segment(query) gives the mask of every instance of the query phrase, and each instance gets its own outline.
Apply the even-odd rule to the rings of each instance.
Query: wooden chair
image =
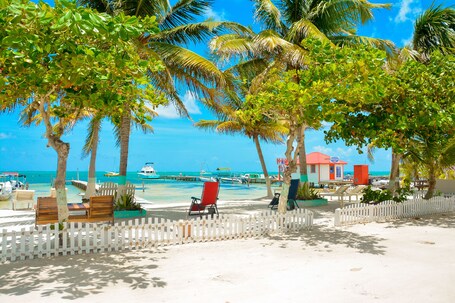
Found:
[[[90,201],[89,202],[90,206],[88,216],[88,222],[108,221],[114,223],[114,195],[107,195],[105,196],[94,196],[90,197]]]
[[[188,215],[199,215],[201,216],[205,214],[212,214],[216,213],[218,215],[218,211],[216,203],[218,199],[219,187],[219,182],[205,182],[204,185],[201,198],[191,197],[192,201],[189,210]]]
[[[13,210],[19,209],[18,208],[18,206],[22,206],[26,204],[27,204],[27,208],[21,207],[19,208],[24,209],[32,209],[34,205],[34,196],[35,190],[26,190],[18,189],[14,191],[13,206]]]
[[[35,225],[53,223],[58,223],[58,213],[57,202],[56,198],[52,197],[38,197],[37,200],[35,223]]]
[[[349,185],[343,185],[338,188],[337,188],[335,192],[322,192],[319,194],[323,197],[327,197],[328,196],[333,197],[337,197],[337,199],[340,203],[340,206],[343,207],[344,205],[344,201],[343,199],[346,194],[347,189],[351,186]]]

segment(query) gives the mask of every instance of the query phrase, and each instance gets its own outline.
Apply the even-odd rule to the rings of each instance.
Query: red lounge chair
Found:
[[[192,200],[188,215],[199,215],[201,216],[205,214],[212,214],[216,213],[218,216],[218,211],[216,203],[218,199],[219,187],[219,182],[205,182],[204,185],[201,198],[191,197]]]

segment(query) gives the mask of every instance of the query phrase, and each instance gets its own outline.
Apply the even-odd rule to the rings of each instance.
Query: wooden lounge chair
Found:
[[[91,222],[108,221],[114,223],[114,195],[107,195],[105,196],[94,196],[90,197],[89,205],[90,205],[87,222]]]
[[[296,202],[296,198],[299,184],[299,180],[294,178],[291,182],[289,189],[287,203],[287,210],[291,210],[295,208],[299,208],[298,204]],[[279,200],[281,194],[279,193],[275,193],[274,197],[268,206],[272,209],[276,209],[278,208]]]
[[[342,208],[344,205],[344,201],[343,199],[345,195],[347,190],[350,186],[351,185],[342,185],[335,190],[335,192],[322,192],[319,194],[323,197],[337,197],[337,200],[340,201],[340,204]]]
[[[38,197],[37,200],[35,223],[35,225],[43,224],[56,223],[58,222],[58,214],[57,201],[55,197]]]
[[[360,202],[359,196],[363,196],[363,191],[366,187],[366,185],[358,185],[353,188],[348,188],[346,191],[344,196],[345,196],[349,197],[349,202],[351,202],[351,197],[354,196],[356,197],[356,201],[359,202]]]
[[[205,214],[212,214],[212,216],[215,212],[218,216],[218,211],[216,203],[217,203],[219,190],[219,182],[205,182],[203,188],[202,195],[200,199],[196,197],[191,197],[192,201],[188,213],[189,216],[194,215],[200,215],[201,217]]]

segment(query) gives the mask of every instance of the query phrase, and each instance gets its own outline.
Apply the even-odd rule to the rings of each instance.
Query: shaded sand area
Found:
[[[333,212],[339,203],[332,202],[327,206],[310,209],[316,214],[313,229],[283,234],[275,233],[258,238],[181,245],[117,253],[68,256],[47,259],[23,261],[0,265],[0,302],[60,302],[64,301],[93,302],[313,302],[454,302],[455,290],[452,285],[455,277],[455,213],[410,219],[404,219],[386,223],[361,224],[343,228],[333,228]],[[265,209],[268,201],[220,202],[220,212],[246,215]],[[186,205],[174,208],[148,210],[151,215],[174,219],[186,218]]]

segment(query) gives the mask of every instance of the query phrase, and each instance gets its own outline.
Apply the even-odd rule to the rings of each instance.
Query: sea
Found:
[[[173,206],[188,204],[191,202],[191,197],[201,197],[203,182],[197,181],[178,181],[166,179],[141,179],[136,172],[127,172],[127,181],[136,185],[136,196],[140,199],[141,203],[145,202],[149,206],[158,206],[162,205]],[[259,199],[266,196],[266,188],[265,184],[230,184],[220,183],[219,199],[223,201]],[[20,181],[28,183],[29,189],[35,190],[35,197],[50,196],[50,190],[56,175],[56,171],[18,171],[19,174],[27,176]],[[76,187],[71,185],[71,180],[78,180],[87,181],[88,177],[88,172],[84,171],[68,171],[66,175],[67,185],[67,198],[69,203],[76,203],[81,201],[84,192]],[[199,176],[200,172],[158,172],[162,176]],[[104,176],[105,172],[100,172],[96,174],[97,183],[112,182],[117,183],[117,177],[108,177]],[[381,172],[370,172],[370,176],[387,176],[389,172],[383,171]],[[345,175],[352,175],[352,172],[345,172]],[[277,172],[271,172],[270,175],[277,175]],[[240,173],[233,172],[233,175],[240,175]],[[279,185],[275,184],[273,187],[277,189]],[[245,173],[261,173],[259,172],[242,172]]]

